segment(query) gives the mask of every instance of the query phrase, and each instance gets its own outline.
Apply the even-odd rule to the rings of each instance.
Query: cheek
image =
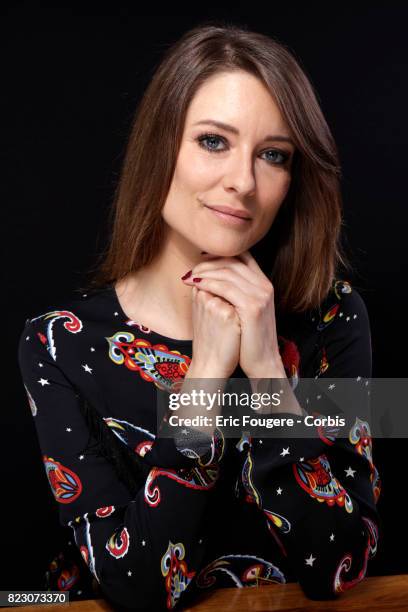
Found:
[[[291,182],[291,175],[288,171],[282,178],[280,183],[279,196],[282,201],[286,196],[289,190]]]
[[[215,167],[204,160],[202,156],[186,149],[186,151],[181,153],[179,157],[174,175],[175,186],[180,193],[182,191],[189,192],[199,191],[206,188],[210,182],[214,182],[215,171]]]
[[[278,211],[280,207],[285,199],[289,191],[291,183],[291,177],[289,173],[288,173],[281,177],[279,182],[276,186],[273,201],[274,203],[272,208]]]
[[[269,190],[265,191],[263,198],[264,205],[262,207],[263,212],[262,217],[262,224],[267,226],[271,224],[277,215],[282,205],[289,190],[291,182],[291,178],[290,176],[282,178],[279,182],[277,178],[272,190],[270,187]]]
[[[284,199],[286,195],[289,190],[291,182],[291,177],[289,173],[285,172],[281,172],[279,175],[275,175],[269,183],[269,184],[265,186],[263,194],[265,199],[268,199],[278,204]]]

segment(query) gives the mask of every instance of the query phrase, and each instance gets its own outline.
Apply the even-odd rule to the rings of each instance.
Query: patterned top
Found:
[[[374,465],[369,424],[357,418],[347,437],[337,439],[318,427],[314,439],[288,438],[227,438],[217,428],[211,441],[210,452],[196,454],[189,448],[157,435],[157,393],[174,388],[184,377],[192,358],[192,340],[171,339],[127,318],[120,305],[113,284],[84,295],[71,295],[56,307],[27,320],[19,342],[19,363],[38,437],[46,474],[58,508],[60,522],[73,537],[50,565],[47,573],[49,589],[69,590],[71,598],[103,596],[118,609],[177,609],[192,601],[198,592],[221,587],[249,587],[297,581],[310,599],[332,599],[364,579],[369,559],[375,555],[382,528],[376,505],[381,489],[379,474]],[[353,378],[364,402],[372,369],[370,325],[362,295],[346,281],[336,280],[321,308],[277,319],[279,347],[286,374],[291,381],[301,378]],[[89,444],[89,430],[79,407],[81,396],[91,403],[117,438],[144,459],[147,476],[139,491],[133,495],[118,478],[112,464]],[[302,408],[309,413],[320,412],[317,397],[310,397]]]

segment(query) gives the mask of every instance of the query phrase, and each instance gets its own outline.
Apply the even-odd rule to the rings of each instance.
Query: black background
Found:
[[[236,2],[228,12],[212,11],[195,15],[136,15],[124,4],[115,11],[76,9],[72,3],[56,8],[16,2],[1,19],[3,112],[2,145],[4,166],[2,265],[6,354],[3,367],[2,438],[2,557],[6,572],[2,574],[1,588],[39,589],[45,565],[54,551],[59,532],[55,504],[40,458],[40,450],[17,363],[17,343],[26,319],[53,307],[61,297],[82,284],[85,271],[106,238],[106,217],[118,176],[133,112],[164,50],[190,28],[207,19],[224,19],[276,37],[290,48],[311,79],[339,149],[343,172],[342,184],[346,245],[359,274],[355,278],[370,315],[373,349],[373,377],[406,377],[407,227],[407,77],[408,54],[406,30],[408,11],[406,3],[372,3],[362,4],[281,2],[271,3],[268,15]],[[368,575],[408,573],[405,496],[406,482],[406,440],[374,440],[374,461],[382,479],[382,492],[378,505],[385,524],[385,538],[376,557],[369,564]]]

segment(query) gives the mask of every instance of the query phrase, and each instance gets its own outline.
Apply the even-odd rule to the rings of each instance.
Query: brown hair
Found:
[[[276,311],[299,312],[319,306],[328,293],[339,272],[339,265],[352,269],[341,246],[342,202],[340,190],[340,166],[336,146],[310,81],[291,52],[280,42],[263,34],[251,31],[245,27],[212,20],[190,30],[166,50],[136,110],[121,172],[110,213],[111,230],[107,248],[92,271],[89,289],[102,288],[151,263],[163,241],[165,226],[161,214],[170,186],[176,163],[188,107],[198,88],[211,76],[219,72],[244,70],[260,79],[269,90],[292,133],[296,148],[292,166],[291,186],[268,233],[250,250],[274,285]]]

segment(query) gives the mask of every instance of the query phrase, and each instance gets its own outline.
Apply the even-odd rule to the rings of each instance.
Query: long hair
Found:
[[[109,220],[110,233],[107,245],[88,274],[87,285],[80,290],[97,289],[117,281],[153,261],[164,238],[164,221],[161,214],[173,177],[188,107],[199,87],[210,77],[219,72],[243,70],[257,77],[269,90],[292,133],[296,148],[292,166],[292,178],[289,190],[269,231],[252,249],[252,253],[273,284],[276,312],[300,312],[319,306],[328,293],[342,266],[347,270],[353,270],[341,245],[342,203],[340,188],[341,172],[336,145],[318,102],[313,86],[293,54],[280,42],[266,35],[233,24],[210,21],[189,30],[176,42],[166,49],[135,112],[119,179],[116,187]]]
[[[269,231],[251,250],[256,259],[273,283],[277,316],[281,313],[300,312],[319,306],[329,291],[341,265],[346,269],[352,269],[341,246],[342,204],[340,189],[341,172],[336,146],[319,104],[311,82],[295,57],[281,42],[243,27],[211,20],[190,30],[166,50],[135,112],[120,175],[109,216],[110,233],[106,247],[88,273],[89,281],[80,291],[98,290],[151,263],[164,239],[164,223],[161,214],[171,183],[179,151],[187,110],[198,88],[210,77],[220,72],[243,70],[257,77],[268,88],[291,132],[296,148],[292,166],[292,176],[290,188]],[[142,459],[120,443],[102,420],[95,407],[83,400],[81,408],[93,438],[97,441],[96,450],[112,462],[119,478],[133,494],[140,490],[146,477],[146,467]]]

